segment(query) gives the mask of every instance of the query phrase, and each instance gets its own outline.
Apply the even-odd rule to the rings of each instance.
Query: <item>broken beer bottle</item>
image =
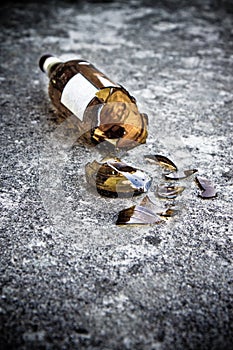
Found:
[[[65,62],[51,55],[45,55],[40,58],[39,67],[49,76],[49,96],[54,106],[60,115],[66,118],[72,115],[76,115],[80,130],[80,138],[89,144],[96,145],[102,142],[106,142],[116,148],[124,148],[129,149],[146,142],[148,121],[147,115],[139,112],[135,98],[130,95],[127,90],[120,85],[115,83],[96,68],[89,61],[75,59]]]

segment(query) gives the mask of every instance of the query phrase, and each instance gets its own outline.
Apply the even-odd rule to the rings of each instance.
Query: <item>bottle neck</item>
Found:
[[[41,70],[47,74],[47,76],[50,76],[54,69],[58,64],[62,63],[61,59],[58,58],[50,55],[45,55],[41,57],[39,65],[40,65]]]
[[[54,69],[58,64],[62,63],[62,62],[59,58],[55,57],[52,56],[52,57],[47,58],[44,63],[43,68],[43,69],[48,76],[50,76]]]

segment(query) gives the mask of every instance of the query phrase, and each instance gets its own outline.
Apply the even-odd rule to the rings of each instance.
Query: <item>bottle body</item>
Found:
[[[49,95],[52,102],[56,109],[67,117],[72,114],[76,114],[79,119],[83,121],[83,115],[74,109],[81,110],[80,105],[81,105],[85,108],[93,97],[95,97],[96,92],[103,88],[111,86],[119,86],[114,83],[87,61],[75,60],[64,63],[58,64],[52,72],[51,71],[49,86]]]
[[[146,115],[139,113],[135,99],[120,85],[115,83],[96,68],[89,62],[82,60],[72,60],[64,63],[50,57],[43,63],[43,70],[46,71],[49,77],[49,86],[48,90],[50,98],[54,106],[61,115],[65,118],[74,115],[78,118],[78,122],[82,131],[82,139],[89,144],[97,144],[105,141],[118,148],[132,148],[138,144],[146,142],[148,121]]]

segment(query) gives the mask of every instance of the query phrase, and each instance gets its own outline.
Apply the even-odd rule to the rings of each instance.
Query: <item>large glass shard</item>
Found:
[[[111,197],[129,197],[133,195],[138,195],[147,191],[151,185],[152,180],[150,176],[146,174],[143,170],[138,169],[128,164],[123,162],[117,158],[112,158],[99,162],[95,161],[86,165],[86,178],[88,183],[97,189],[98,193],[104,196]]]
[[[175,198],[184,191],[185,187],[181,186],[177,186],[163,183],[164,184],[161,184],[157,185],[156,193],[158,197],[163,198],[169,199],[173,199]]]
[[[175,171],[177,171],[177,166],[168,158],[162,155],[146,155],[144,156],[147,161],[151,163],[158,164],[162,167],[168,170]]]
[[[145,196],[139,205],[135,205],[129,208],[121,210],[118,215],[118,217],[116,223],[117,225],[138,224],[158,224],[165,221],[160,217],[160,216],[156,214],[156,208],[157,208],[153,202],[152,202],[148,196]]]
[[[212,198],[217,196],[217,192],[213,185],[211,181],[206,178],[200,176],[196,176],[196,178],[195,179],[197,184],[202,191],[202,193],[198,195],[202,198],[205,199],[207,199]]]
[[[190,169],[188,170],[184,170],[184,171],[182,170],[174,172],[167,174],[164,175],[167,180],[179,180],[184,179],[190,176],[198,171],[197,169]]]
[[[138,109],[135,98],[130,95],[123,87],[108,87],[99,90],[96,94],[96,96],[89,104],[84,114],[84,130],[86,129],[82,137],[89,142],[91,141],[94,145],[105,142],[117,148],[129,149],[146,142],[147,134],[148,119],[147,115],[139,112]]]

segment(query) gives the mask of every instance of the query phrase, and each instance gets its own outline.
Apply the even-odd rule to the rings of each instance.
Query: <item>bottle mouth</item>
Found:
[[[41,57],[39,61],[39,66],[42,72],[45,72],[44,65],[45,61],[49,58],[53,56],[50,54],[46,54],[42,56]]]
[[[39,67],[40,65],[41,70],[49,75],[53,66],[61,63],[63,61],[53,55],[47,54],[42,56],[39,62]]]

